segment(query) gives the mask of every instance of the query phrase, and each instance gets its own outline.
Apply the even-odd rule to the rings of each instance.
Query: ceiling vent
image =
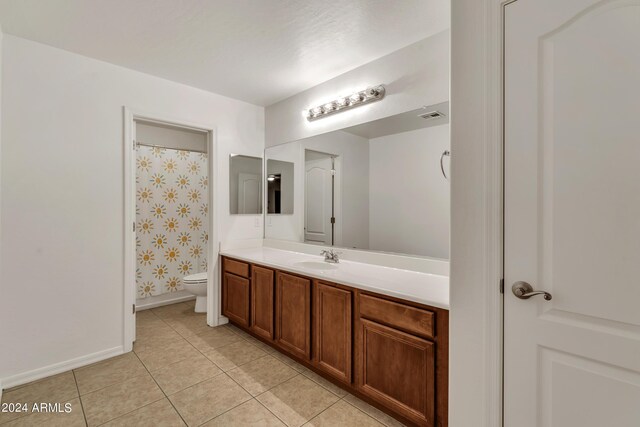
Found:
[[[431,120],[445,117],[445,114],[439,111],[432,111],[424,113],[418,115],[418,117],[422,118],[426,120]]]

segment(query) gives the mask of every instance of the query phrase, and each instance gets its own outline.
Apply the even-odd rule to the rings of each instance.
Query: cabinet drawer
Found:
[[[359,299],[359,316],[365,318],[426,338],[434,338],[434,315],[432,312],[420,309],[414,307],[364,294],[360,294]]]
[[[223,268],[225,272],[234,274],[242,277],[249,278],[249,264],[244,262],[238,261],[232,259],[224,258],[223,264]]]

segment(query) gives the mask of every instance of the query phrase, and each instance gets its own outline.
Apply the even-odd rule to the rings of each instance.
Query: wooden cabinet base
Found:
[[[321,280],[316,280],[260,266],[223,258],[222,287],[223,314],[229,317],[230,322],[345,390],[406,424],[427,427],[448,427],[448,311]]]

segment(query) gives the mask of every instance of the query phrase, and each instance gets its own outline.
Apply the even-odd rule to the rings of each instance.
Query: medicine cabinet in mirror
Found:
[[[231,154],[229,162],[229,176],[230,214],[262,214],[262,158],[240,155]]]
[[[278,180],[279,169],[274,166],[287,163],[294,178],[287,190],[293,193],[290,216],[269,215],[277,197],[268,195],[268,208],[265,224],[265,237],[314,244],[444,259],[449,258],[450,193],[448,181],[443,173],[448,173],[449,161],[448,154],[450,139],[449,135],[448,102],[427,108],[414,110],[386,118],[267,148],[265,152],[268,168],[267,176]],[[282,211],[285,197],[283,176],[279,176],[280,205]]]

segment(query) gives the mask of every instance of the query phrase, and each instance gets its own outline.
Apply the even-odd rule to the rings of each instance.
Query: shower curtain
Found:
[[[182,277],[207,270],[208,218],[208,161],[206,153],[155,147],[138,146],[136,157],[136,254],[137,258],[136,281],[139,299],[182,290]]]

